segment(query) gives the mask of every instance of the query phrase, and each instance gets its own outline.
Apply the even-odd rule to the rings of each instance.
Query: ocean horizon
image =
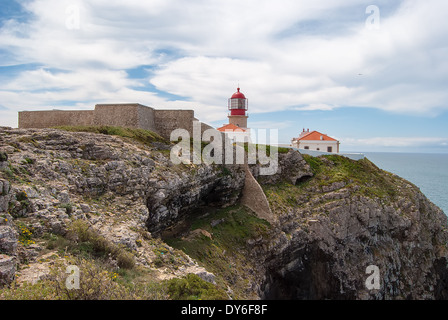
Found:
[[[409,153],[387,152],[362,152],[365,156],[368,159],[381,169],[395,174],[409,181],[418,187],[425,195],[428,199],[444,211],[445,214],[448,214],[448,195],[447,191],[448,181],[448,154],[428,153]]]

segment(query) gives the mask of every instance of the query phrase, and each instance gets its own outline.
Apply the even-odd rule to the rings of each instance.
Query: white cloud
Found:
[[[332,110],[337,106],[332,105],[322,104],[316,103],[318,104],[311,104],[301,107],[294,108],[294,110],[303,111],[314,111],[319,110],[328,111]]]
[[[100,102],[135,102],[167,108],[193,108],[202,121],[225,120],[227,99],[233,92],[238,82],[249,100],[249,112],[254,113],[291,109],[300,110],[330,110],[342,106],[372,107],[400,113],[433,114],[448,109],[448,93],[446,89],[448,42],[448,21],[445,16],[448,6],[445,0],[404,0],[395,12],[386,1],[377,0],[382,15],[380,31],[369,31],[364,28],[365,8],[356,0],[318,1],[197,1],[163,0],[141,1],[29,0],[25,6],[33,18],[23,22],[9,21],[0,30],[2,49],[10,52],[7,63],[38,63],[43,68],[23,72],[1,84],[0,99],[7,108],[40,108],[54,104],[63,105],[65,101],[77,101],[83,106]],[[130,79],[123,70],[145,65],[158,65],[145,83]],[[170,101],[153,93],[132,89],[145,86],[149,82],[162,91],[188,98],[188,101]],[[67,19],[71,18],[67,9],[71,5],[79,8],[79,28],[67,29]]]

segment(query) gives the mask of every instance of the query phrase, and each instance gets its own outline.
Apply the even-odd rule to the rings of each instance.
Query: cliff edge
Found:
[[[199,298],[224,299],[446,299],[448,285],[447,254],[447,217],[412,184],[392,174],[379,169],[367,159],[355,161],[339,156],[309,157],[293,151],[279,153],[279,170],[273,176],[259,176],[259,166],[172,164],[169,158],[170,143],[150,131],[109,127],[87,128],[23,129],[0,128],[0,287],[0,297],[4,299],[45,297],[72,299],[80,298],[155,299]],[[81,277],[81,290],[67,291],[61,287],[67,276],[63,267],[74,264],[106,277],[108,290],[82,290],[83,286],[94,285]],[[247,169],[258,182],[269,204],[269,211],[275,218],[267,221],[243,203]],[[369,276],[365,269],[374,265],[378,271],[378,288],[366,287]],[[197,291],[185,292],[180,281],[188,281]]]

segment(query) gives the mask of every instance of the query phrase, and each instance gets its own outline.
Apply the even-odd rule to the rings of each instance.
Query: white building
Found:
[[[317,131],[310,131],[304,129],[298,138],[293,138],[291,142],[292,147],[300,149],[317,151],[324,152],[335,153],[339,153],[339,141]]]
[[[247,142],[251,143],[250,129],[246,128],[241,128],[233,124],[227,124],[222,127],[217,129],[218,131],[223,132],[225,133],[228,138],[234,142],[240,142],[244,143]]]

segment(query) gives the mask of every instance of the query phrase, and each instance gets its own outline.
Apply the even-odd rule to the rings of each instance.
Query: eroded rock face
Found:
[[[269,252],[269,256],[265,261],[265,279],[261,288],[261,297],[269,299],[446,299],[448,291],[447,280],[448,271],[447,264],[447,217],[439,208],[434,205],[415,187],[403,180],[396,179],[397,189],[406,190],[406,195],[400,196],[388,201],[358,193],[358,186],[338,183],[323,187],[318,191],[314,189],[313,196],[304,194],[304,200],[288,212],[280,214],[281,221],[277,236],[270,240],[269,249],[253,247],[254,251]],[[367,267],[372,265],[379,268],[379,289],[368,288],[365,283],[371,273],[366,273]]]
[[[6,221],[9,218],[9,222],[13,219],[8,215],[3,215],[8,217],[8,218],[0,217],[1,221],[0,222],[0,286],[5,284],[9,284],[14,278],[15,272],[16,272],[17,260],[15,256],[17,254],[18,240],[18,235],[16,231],[12,225]]]
[[[7,212],[7,211],[9,207],[9,203],[11,200],[10,188],[10,184],[8,180],[2,179],[0,179],[0,212]]]
[[[52,188],[35,190],[28,188],[29,207],[22,208],[23,203],[17,203],[17,216],[26,217],[29,212],[38,212],[43,217],[63,216],[53,220],[54,229],[61,229],[56,233],[64,233],[63,209],[60,213],[53,212],[47,203],[63,206],[75,201],[70,198],[70,194],[77,194],[86,197],[98,197],[108,193],[127,197],[137,202],[143,202],[149,209],[147,225],[150,232],[157,232],[171,225],[200,205],[233,205],[238,199],[244,184],[244,170],[238,166],[229,166],[224,172],[221,166],[204,164],[187,167],[183,165],[174,166],[168,157],[157,152],[153,153],[150,148],[140,148],[130,143],[126,143],[118,137],[78,132],[67,132],[49,129],[41,130],[8,130],[8,135],[5,142],[19,147],[22,152],[9,154],[13,165],[19,164],[33,176],[33,180],[54,181]],[[9,202],[0,192],[0,211],[6,211]],[[9,188],[9,182],[3,179],[0,183],[0,190]],[[82,213],[88,213],[87,204],[80,203]],[[26,161],[33,164],[26,167]]]
[[[13,255],[16,253],[17,247],[18,236],[17,232],[14,228],[13,226],[6,224],[0,224],[0,252],[3,253]],[[4,220],[7,218],[2,218],[2,220]],[[1,222],[4,223],[3,221]]]
[[[291,149],[288,153],[278,153],[278,164],[274,174],[270,175],[260,175],[260,164],[254,165],[250,165],[250,168],[253,175],[261,184],[275,184],[285,180],[289,182],[294,185],[307,179],[313,176],[313,174],[310,167],[299,152],[297,152]]]
[[[16,269],[16,258],[12,256],[1,254],[0,255],[0,286],[5,284],[9,284],[14,278],[15,273]]]
[[[150,231],[155,237],[160,232],[176,223],[201,205],[214,206],[226,206],[234,204],[239,198],[244,184],[245,172],[238,166],[225,167],[218,165],[173,165],[166,150],[168,145],[159,143],[155,146],[142,144],[115,136],[80,132],[68,132],[52,129],[31,129],[27,130],[0,128],[0,141],[1,161],[7,168],[0,177],[0,254],[5,254],[4,271],[5,283],[11,280],[10,273],[20,261],[34,261],[42,248],[34,244],[16,251],[18,238],[13,220],[23,220],[33,233],[33,237],[40,237],[47,233],[65,236],[71,223],[77,219],[87,220],[92,227],[110,241],[134,251],[143,251],[141,230]],[[149,265],[154,256],[151,252],[140,252],[142,257],[137,260],[142,264]],[[210,278],[209,274],[195,263],[191,267]],[[15,259],[6,259],[6,255]]]
[[[181,220],[187,214],[193,211],[200,206],[215,206],[219,207],[228,206],[235,204],[239,197],[243,188],[245,175],[243,170],[240,166],[230,167],[223,176],[222,171],[211,166],[202,165],[198,168],[194,178],[188,175],[183,175],[178,177],[168,176],[162,180],[152,181],[151,190],[153,190],[148,197],[147,204],[150,214],[147,225],[150,232],[159,232]]]
[[[332,176],[316,178],[308,164],[298,152],[279,153],[279,170],[272,176],[259,176],[259,165],[250,165],[251,172],[268,192],[274,192],[274,196],[267,196],[277,220],[261,237],[248,240],[243,257],[253,264],[248,287],[262,298],[275,299],[448,299],[447,217],[414,186],[404,180],[387,176],[376,170],[377,180],[355,181],[342,175],[339,180]],[[31,261],[39,270],[35,257],[43,250],[37,243],[18,250],[18,233],[11,220],[23,219],[36,237],[49,233],[65,236],[69,224],[81,218],[107,239],[137,253],[135,261],[148,268],[156,258],[155,246],[165,246],[154,240],[144,240],[167,229],[203,205],[222,207],[238,203],[244,186],[245,172],[241,166],[189,165],[174,166],[167,156],[151,147],[129,143],[118,137],[85,133],[72,133],[49,129],[41,130],[19,130],[2,128],[0,148],[7,156],[2,156],[5,173],[0,180],[0,282],[5,283],[12,281],[20,259]],[[216,277],[190,259],[172,273],[160,274],[162,279],[193,272],[214,283]],[[380,273],[380,289],[368,289],[366,268],[371,265],[377,266]],[[384,196],[378,181],[388,180],[387,187],[395,190],[395,196]],[[10,180],[4,178],[7,174],[12,176]],[[376,188],[372,194],[369,188]]]

